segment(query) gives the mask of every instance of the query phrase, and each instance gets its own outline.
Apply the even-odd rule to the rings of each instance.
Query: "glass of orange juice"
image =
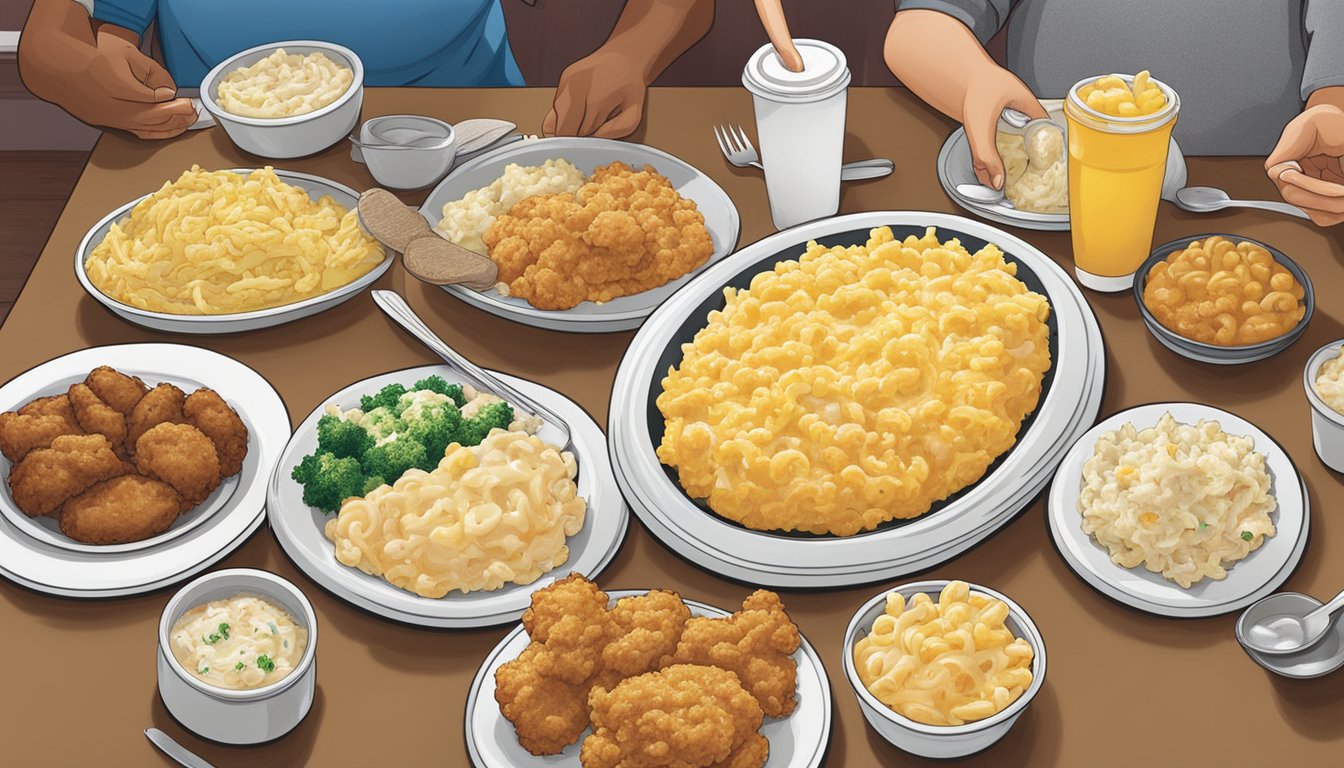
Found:
[[[1166,163],[1170,135],[1179,110],[1179,97],[1170,87],[1141,73],[1135,76],[1117,75],[1087,78],[1071,87],[1064,110],[1068,126],[1068,180],[1069,210],[1076,277],[1083,286],[1106,293],[1130,289],[1136,271],[1149,255]],[[1121,84],[1131,92],[1150,93],[1122,107],[1125,98],[1116,98]],[[1165,99],[1158,107],[1157,92]],[[1113,98],[1104,98],[1108,90]]]

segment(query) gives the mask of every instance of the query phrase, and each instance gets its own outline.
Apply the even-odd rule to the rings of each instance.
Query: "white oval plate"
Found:
[[[517,657],[531,641],[520,624],[502,640],[483,662],[473,682],[465,707],[465,736],[472,762],[479,768],[578,768],[580,747],[590,730],[560,754],[543,757],[533,756],[518,744],[512,724],[503,717],[495,700],[495,671],[505,663]],[[761,731],[771,744],[765,768],[814,768],[822,763],[830,736],[832,711],[830,689],[825,668],[808,640],[803,636],[800,647],[793,657],[797,664],[797,707],[788,717],[766,718]],[[685,598],[693,616],[725,617],[731,612]],[[647,590],[612,590],[607,592],[613,603],[623,597],[647,594]]]
[[[249,450],[240,473],[222,485],[204,505],[182,516],[168,532],[145,542],[102,547],[70,541],[61,535],[54,519],[31,520],[12,506],[7,488],[0,495],[0,573],[41,592],[76,597],[114,597],[150,591],[198,573],[239,546],[263,520],[265,495],[273,464],[287,440],[288,415],[281,397],[259,373],[239,362],[209,350],[177,344],[126,344],[85,349],[41,364],[0,386],[0,410],[14,410],[38,396],[56,393],[103,364],[153,383],[170,381],[187,390],[205,386],[216,390],[239,414],[249,429]],[[26,519],[16,526],[15,516]]]
[[[675,280],[648,291],[602,303],[585,302],[567,311],[538,310],[522,298],[504,297],[493,289],[481,293],[456,285],[443,286],[450,294],[486,312],[531,326],[571,332],[608,332],[636,329],[662,301],[735,248],[740,230],[739,214],[730,198],[716,182],[689,164],[661,150],[639,144],[608,139],[559,137],[518,141],[472,159],[456,168],[432,190],[420,210],[433,226],[441,220],[443,205],[498,179],[510,163],[533,167],[553,158],[565,158],[587,175],[597,166],[620,161],[637,168],[647,164],[665,176],[682,196],[696,203],[714,243],[714,251],[704,265]]]
[[[1229,613],[1245,607],[1278,588],[1287,579],[1302,555],[1309,529],[1309,498],[1294,464],[1282,447],[1255,425],[1229,412],[1197,403],[1155,403],[1124,410],[1097,424],[1072,446],[1064,458],[1049,491],[1047,514],[1053,539],[1071,568],[1098,591],[1124,604],[1158,615],[1177,617],[1202,617]],[[1080,490],[1083,464],[1091,457],[1099,435],[1130,422],[1140,429],[1154,426],[1166,411],[1181,423],[1194,424],[1201,419],[1218,421],[1228,434],[1252,437],[1254,449],[1264,455],[1278,509],[1272,514],[1277,533],[1245,558],[1228,567],[1228,577],[1220,581],[1204,579],[1187,590],[1142,566],[1126,569],[1112,562],[1109,552],[1083,531],[1076,503]]]
[[[349,300],[373,283],[391,266],[394,255],[384,249],[384,260],[369,272],[350,283],[309,299],[276,307],[241,313],[213,315],[183,315],[145,310],[122,303],[106,295],[93,285],[85,269],[85,263],[91,251],[104,239],[112,224],[122,221],[147,194],[125,204],[104,217],[87,232],[76,251],[74,267],[77,279],[89,295],[121,318],[135,324],[161,331],[189,334],[219,334],[253,330],[279,325],[313,315]],[[347,209],[353,209],[358,201],[358,193],[346,186],[319,176],[276,169],[276,175],[287,183],[305,189],[313,200],[327,194]],[[244,176],[255,169],[231,169]]]
[[[464,593],[453,591],[443,598],[424,598],[335,560],[334,547],[323,531],[330,517],[302,502],[302,486],[291,478],[292,467],[317,448],[316,426],[328,402],[346,409],[357,407],[360,396],[374,394],[385,385],[396,382],[407,386],[430,375],[439,375],[451,382],[462,381],[449,366],[419,367],[383,374],[354,384],[330,396],[299,425],[274,470],[268,497],[271,525],[282,548],[309,577],[339,597],[376,614],[406,623],[443,628],[465,628],[497,625],[518,620],[530,603],[531,593],[574,571],[593,579],[612,560],[628,526],[628,510],[618,490],[607,456],[605,437],[590,415],[567,397],[537,383],[500,373],[494,374],[552,410],[571,427],[578,469],[578,493],[588,504],[581,531],[568,539],[570,559],[529,585],[510,584],[498,590]]]
[[[634,339],[616,375],[608,432],[628,501],[653,532],[668,545],[696,563],[717,571],[726,563],[752,574],[751,583],[791,587],[816,586],[814,579],[823,572],[852,574],[844,584],[864,583],[911,573],[905,563],[973,533],[978,541],[998,527],[984,527],[996,500],[1012,497],[1043,469],[1048,477],[1084,413],[1086,426],[1094,418],[1100,401],[1087,395],[1105,373],[1093,363],[1100,355],[1100,336],[1094,316],[1076,287],[1058,265],[1026,242],[980,222],[945,214],[903,211],[854,214],[802,225],[750,245],[709,270],[658,309]],[[666,373],[664,353],[676,341],[678,330],[688,317],[721,306],[721,286],[775,254],[794,259],[808,240],[890,224],[899,227],[938,226],[942,238],[958,234],[995,243],[1034,272],[1051,301],[1057,328],[1054,380],[1038,407],[1035,419],[1000,464],[955,501],[910,523],[850,537],[802,538],[749,530],[710,514],[692,502],[663,468],[656,455],[649,418],[658,418],[650,401],[650,382]],[[998,518],[999,526],[1011,516]]]

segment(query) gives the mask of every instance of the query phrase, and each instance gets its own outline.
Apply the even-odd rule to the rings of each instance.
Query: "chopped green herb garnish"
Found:
[[[1248,542],[1252,541],[1254,537],[1252,533],[1248,531],[1242,531],[1240,535],[1241,539]]]
[[[289,646],[288,640],[284,640],[283,642],[283,646],[284,648],[288,648]]]
[[[275,665],[272,659],[267,655],[262,655],[257,658],[256,664],[259,668],[268,673],[274,671]]]
[[[222,623],[218,625],[219,633],[223,639],[228,640],[230,633],[230,625],[227,623]]]
[[[1200,522],[1199,526],[1199,530],[1203,530],[1208,527],[1209,527],[1209,524],[1205,522]]]
[[[221,636],[217,633],[212,633],[207,637],[203,637],[203,641],[207,644],[213,645],[221,641]]]
[[[200,670],[199,669],[199,674],[205,674],[209,672],[209,667],[207,666]]]
[[[241,670],[245,667],[244,666],[243,662],[239,661],[235,666],[234,669],[237,670]]]
[[[274,622],[268,622],[268,625],[273,635],[278,633],[278,628]]]

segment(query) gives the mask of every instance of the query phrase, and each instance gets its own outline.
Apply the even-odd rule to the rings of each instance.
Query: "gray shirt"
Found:
[[[1284,125],[1301,111],[1306,98],[1320,87],[1344,85],[1344,0],[900,0],[899,9],[928,9],[943,12],[963,22],[983,44],[1007,23],[1007,66],[1040,98],[1063,98],[1073,84],[1088,76],[1112,73],[1132,74],[1144,68],[1176,90],[1182,103],[1174,133],[1184,152],[1196,155],[1266,155],[1273,148]]]

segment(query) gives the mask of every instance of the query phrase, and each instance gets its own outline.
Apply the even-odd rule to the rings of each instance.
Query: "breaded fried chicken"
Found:
[[[184,420],[183,408],[185,400],[185,395],[182,390],[172,384],[162,383],[150,390],[136,404],[127,420],[128,429],[127,440],[128,445],[133,451],[141,435],[153,427],[163,423],[181,424]]]
[[[124,470],[123,463],[113,450],[106,437],[97,435],[65,435],[54,438],[50,447],[34,450],[12,468],[9,477],[11,495],[16,505],[29,516],[47,515],[59,510],[68,499],[81,493],[94,484],[122,474]]]
[[[603,671],[617,673],[620,679],[646,673],[657,668],[663,657],[674,653],[683,630],[690,617],[690,611],[677,593],[665,590],[653,590],[644,595],[621,598],[609,612],[622,634],[608,644],[602,654]]]
[[[19,462],[33,450],[47,447],[60,435],[81,435],[83,431],[60,416],[47,414],[35,415],[6,412],[0,414],[0,452],[11,462]]]
[[[778,595],[766,590],[757,590],[745,600],[741,609],[727,618],[693,618],[688,621],[679,641],[675,653],[663,660],[664,665],[690,663],[716,666],[736,673],[745,688],[755,696],[767,717],[782,717],[792,712],[796,704],[796,663],[791,656],[799,649],[801,641],[798,628],[785,612]]]
[[[609,691],[597,687],[590,693],[589,704],[594,731],[582,744],[580,759],[584,768],[705,768],[724,765],[761,768],[769,752],[760,748],[763,713],[758,701],[742,687],[735,673],[714,667],[684,664],[626,679]]]
[[[161,423],[142,434],[135,445],[135,462],[140,473],[163,482],[172,487],[183,499],[183,511],[201,503],[221,482],[220,466],[214,445],[206,435],[193,426],[185,424]]]
[[[184,400],[183,413],[186,421],[204,433],[214,444],[219,458],[222,474],[227,477],[239,473],[247,452],[248,430],[236,412],[213,390],[200,387]]]
[[[182,503],[180,496],[169,486],[159,481],[129,473],[96,484],[65,502],[61,510],[60,527],[62,533],[78,541],[93,544],[115,544],[142,540],[165,531],[178,516]]]
[[[89,373],[84,382],[103,402],[123,415],[129,417],[138,401],[148,392],[148,388],[139,378],[126,375],[108,366],[100,366]]]
[[[125,450],[127,427],[125,416],[104,402],[86,385],[79,383],[69,387],[68,397],[77,421],[84,431],[91,434],[101,434],[107,438],[114,451],[121,453]]]
[[[535,643],[528,646],[519,657],[501,666],[495,673],[496,690],[495,696],[504,717],[513,723],[520,745],[534,755],[556,754],[576,741],[590,723],[585,686],[575,686],[540,673],[536,659],[543,647]]]
[[[79,425],[66,392],[57,395],[35,399],[16,411],[19,415],[38,416],[58,416],[74,427],[78,429]]]
[[[532,594],[531,606],[522,615],[522,622],[531,640],[542,648],[533,661],[541,673],[580,686],[598,672],[603,650],[619,631],[608,610],[609,597],[592,582],[577,574],[572,574]]]

